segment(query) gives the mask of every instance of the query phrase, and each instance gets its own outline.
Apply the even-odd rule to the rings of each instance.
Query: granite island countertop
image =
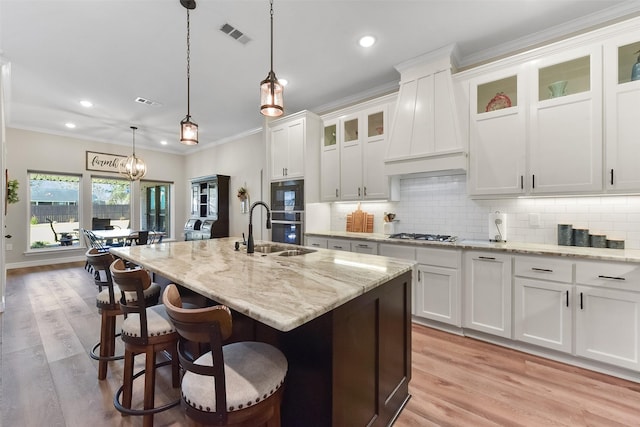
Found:
[[[174,282],[278,330],[286,332],[314,319],[386,282],[412,269],[415,262],[370,255],[322,249],[303,255],[284,257],[277,253],[265,254],[259,253],[247,254],[244,246],[237,252],[234,247],[242,238],[224,238],[111,248],[113,254],[137,264]],[[256,241],[256,245],[275,243]],[[298,249],[299,246],[278,244]]]
[[[618,249],[566,246],[546,244],[510,242],[500,243],[493,243],[488,240],[468,240],[462,239],[452,243],[419,240],[397,239],[390,238],[386,235],[377,233],[361,233],[337,231],[305,233],[305,236],[313,237],[355,239],[381,243],[412,245],[420,248],[425,246],[446,248],[455,248],[469,250],[485,250],[528,255],[543,255],[607,261],[629,262],[640,263],[640,250],[632,249]]]

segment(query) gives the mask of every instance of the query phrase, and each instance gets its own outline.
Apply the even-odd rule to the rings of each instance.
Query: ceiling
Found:
[[[186,114],[186,11],[177,0],[92,0],[62,1],[0,0],[0,60],[8,66],[6,76],[7,126],[130,146],[132,125],[137,126],[136,147],[186,154],[260,129],[265,121],[259,112],[259,83],[269,72],[269,0],[197,0],[197,8],[191,12],[191,117],[200,127],[199,147],[186,147],[179,143],[179,123]],[[466,66],[640,12],[640,2],[617,0],[372,0],[274,0],[274,72],[289,81],[284,97],[286,114],[306,109],[320,113],[396,89],[400,75],[393,66],[452,43],[457,44],[460,66]],[[244,33],[251,40],[244,45],[219,30],[227,22]],[[357,39],[366,33],[377,37],[377,43],[367,50],[358,46]],[[135,102],[138,96],[158,104],[153,106]],[[80,107],[79,100],[92,100],[93,108]],[[68,121],[77,124],[71,131],[64,126]]]

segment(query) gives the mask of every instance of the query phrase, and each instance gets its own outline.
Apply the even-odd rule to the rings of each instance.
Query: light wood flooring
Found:
[[[413,335],[411,398],[396,423],[395,427],[460,426],[640,426],[640,384],[588,371],[474,340],[415,325]],[[9,271],[6,292],[6,312],[0,315],[1,339],[0,363],[1,367],[0,426],[92,426],[141,426],[142,418],[123,416],[113,408],[113,395],[121,383],[122,362],[111,362],[106,381],[97,381],[97,362],[88,357],[88,352],[98,338],[100,321],[95,304],[96,290],[82,264],[74,263]],[[170,387],[169,367],[161,369],[156,390],[156,402],[167,402],[178,396],[178,391]],[[155,426],[190,426],[190,422],[177,407],[155,416]],[[303,427],[313,427],[313,420],[309,420]],[[137,396],[141,396],[141,389],[134,393],[134,404]]]

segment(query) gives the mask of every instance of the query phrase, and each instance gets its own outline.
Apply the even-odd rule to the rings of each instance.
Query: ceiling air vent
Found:
[[[154,106],[158,106],[162,105],[161,103],[154,101],[141,97],[137,97],[135,100],[135,102],[140,103],[145,105]]]
[[[225,23],[220,29],[220,31],[226,34],[232,38],[236,40],[242,44],[247,44],[251,39],[241,31],[229,24]]]

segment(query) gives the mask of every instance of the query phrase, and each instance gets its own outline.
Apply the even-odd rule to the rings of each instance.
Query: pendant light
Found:
[[[180,123],[180,143],[187,145],[198,145],[198,125],[194,122],[191,121],[190,110],[190,16],[189,11],[195,9],[196,5],[195,0],[180,0],[181,5],[187,9],[187,115]]]
[[[120,162],[118,168],[120,174],[126,177],[131,181],[135,181],[139,180],[144,177],[147,171],[147,167],[143,160],[135,155],[135,132],[138,128],[132,125],[131,127],[133,134],[132,155],[128,156],[125,161]]]
[[[282,115],[284,111],[283,104],[283,87],[279,82],[273,70],[273,0],[270,0],[271,37],[271,67],[266,79],[261,82],[260,90],[261,96],[261,113],[266,116],[273,117],[277,117]]]

